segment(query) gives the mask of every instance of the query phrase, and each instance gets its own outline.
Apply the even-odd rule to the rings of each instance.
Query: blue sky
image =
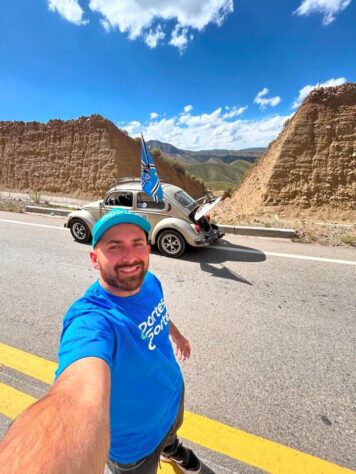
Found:
[[[38,121],[45,122],[53,118],[68,119],[99,113],[136,137],[142,130],[146,139],[158,139],[186,149],[230,148],[235,149],[266,145],[277,136],[287,118],[296,111],[301,99],[318,83],[330,85],[356,81],[356,0],[348,0],[175,0],[4,0],[0,24],[0,120]]]

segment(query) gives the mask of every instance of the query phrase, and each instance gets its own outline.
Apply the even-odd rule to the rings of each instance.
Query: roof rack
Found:
[[[119,184],[131,182],[141,182],[141,178],[139,177],[121,177],[123,178],[119,178],[115,181],[113,186],[115,186]],[[168,183],[168,181],[163,180],[160,176],[159,178],[161,183]]]
[[[133,182],[131,181],[137,182],[141,182],[141,178],[137,177],[122,177],[117,179],[116,184],[128,182]]]

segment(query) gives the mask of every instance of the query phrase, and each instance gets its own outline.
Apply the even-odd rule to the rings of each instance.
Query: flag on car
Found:
[[[141,135],[142,139],[141,150],[141,185],[144,192],[148,195],[152,197],[155,202],[159,202],[163,200],[163,191],[160,182],[158,174],[151,153],[147,147],[142,134]]]

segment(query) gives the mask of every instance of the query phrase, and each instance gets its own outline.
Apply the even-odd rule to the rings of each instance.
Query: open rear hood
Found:
[[[219,204],[222,199],[223,196],[220,196],[213,201],[214,202],[209,202],[199,207],[195,213],[194,219],[197,221],[198,220],[203,216],[207,214],[210,211],[218,204]]]

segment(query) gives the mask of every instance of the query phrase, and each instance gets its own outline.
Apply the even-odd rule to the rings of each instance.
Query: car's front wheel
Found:
[[[89,243],[92,237],[89,228],[85,222],[80,219],[73,219],[70,224],[70,229],[71,233],[75,240],[81,243]]]
[[[172,230],[167,230],[160,233],[157,240],[157,245],[159,250],[162,255],[167,256],[173,258],[179,258],[184,252],[186,248],[186,244],[185,240],[179,232]]]

